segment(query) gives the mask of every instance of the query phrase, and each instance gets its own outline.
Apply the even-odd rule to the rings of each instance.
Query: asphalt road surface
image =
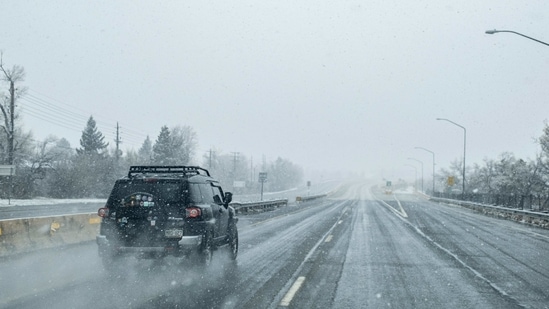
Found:
[[[7,308],[355,308],[549,308],[549,231],[484,216],[459,207],[433,203],[413,194],[386,195],[371,189],[368,183],[354,183],[342,187],[327,199],[291,206],[268,213],[242,216],[239,222],[240,250],[236,264],[230,263],[223,252],[215,251],[213,265],[204,271],[191,261],[165,260],[161,262],[129,259],[118,274],[107,274],[102,268],[94,242],[59,249],[43,251],[0,260],[0,307]]]

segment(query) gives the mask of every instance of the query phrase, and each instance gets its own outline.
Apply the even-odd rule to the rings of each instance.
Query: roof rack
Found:
[[[203,168],[196,166],[131,166],[128,173],[128,178],[132,178],[134,176],[141,174],[173,174],[196,175],[200,175],[202,170],[206,174],[204,175],[210,176],[209,171]]]

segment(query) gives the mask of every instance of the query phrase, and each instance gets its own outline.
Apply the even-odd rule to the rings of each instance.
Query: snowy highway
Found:
[[[179,262],[172,258],[160,263],[130,259],[119,275],[108,275],[102,270],[95,242],[0,259],[0,308],[315,308],[547,308],[549,304],[549,231],[484,216],[462,208],[429,202],[416,195],[405,193],[386,195],[372,190],[369,183],[356,182],[341,187],[326,199],[290,206],[271,212],[239,217],[240,250],[236,265],[231,264],[221,251],[215,252],[212,266],[204,272],[191,262]]]

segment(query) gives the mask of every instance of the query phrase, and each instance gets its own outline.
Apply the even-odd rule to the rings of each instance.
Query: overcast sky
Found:
[[[406,164],[419,165],[407,157],[424,161],[426,174],[431,171],[432,154],[413,147],[423,147],[435,152],[438,170],[463,157],[463,129],[444,121],[435,121],[437,117],[449,119],[467,128],[467,162],[473,164],[508,151],[521,158],[534,158],[539,149],[535,141],[541,134],[549,112],[549,47],[510,33],[484,34],[487,29],[510,29],[549,42],[549,1],[455,1],[448,5],[443,1],[16,1],[2,0],[1,4],[0,43],[5,66],[19,65],[25,67],[27,95],[17,103],[24,129],[32,131],[36,140],[43,140],[49,134],[68,139],[72,147],[79,147],[79,139],[90,114],[96,119],[100,130],[113,146],[116,122],[120,123],[123,148],[138,149],[148,134],[155,141],[162,126],[189,125],[196,131],[199,141],[198,156],[213,148],[224,153],[239,152],[259,163],[264,154],[269,161],[280,156],[309,169],[350,170],[369,174],[381,171],[389,178],[414,173]]]

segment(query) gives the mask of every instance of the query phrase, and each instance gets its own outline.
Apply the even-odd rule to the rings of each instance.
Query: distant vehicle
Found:
[[[229,192],[224,193],[218,182],[212,178],[207,170],[200,167],[190,166],[131,166],[127,176],[116,181],[105,207],[98,210],[98,214],[102,219],[99,235],[96,237],[99,253],[104,265],[107,270],[115,268],[120,257],[127,255],[133,255],[139,258],[161,258],[168,255],[179,257],[189,257],[197,260],[199,264],[207,266],[211,262],[213,250],[226,247],[232,261],[238,257],[238,243],[237,218],[234,208],[229,205],[233,195]]]

